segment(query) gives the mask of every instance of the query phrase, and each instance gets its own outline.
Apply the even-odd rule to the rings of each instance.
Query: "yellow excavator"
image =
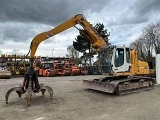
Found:
[[[145,90],[152,89],[154,86],[155,82],[155,78],[153,78],[149,75],[151,75],[154,73],[150,73],[150,71],[148,63],[143,61],[138,60],[137,52],[135,49],[131,49],[125,46],[116,46],[112,45],[114,46],[109,46],[105,48],[101,49],[101,51],[99,55],[100,64],[100,68],[102,71],[102,73],[106,75],[106,77],[98,79],[88,80],[83,80],[82,82],[83,86],[87,88],[105,92],[109,93],[122,94],[126,94],[140,91]]]
[[[53,91],[51,87],[43,85],[44,84],[39,84],[38,78],[34,70],[33,65],[33,59],[37,49],[40,43],[45,40],[74,26],[74,27],[78,29],[80,33],[87,37],[90,41],[91,45],[95,50],[96,51],[102,53],[101,57],[103,58],[102,64],[102,66],[104,61],[105,61],[106,69],[108,69],[108,72],[106,77],[101,79],[87,80],[82,80],[82,82],[85,87],[97,90],[113,93],[120,93],[137,89],[146,88],[152,88],[154,85],[154,80],[149,77],[129,77],[127,76],[142,75],[148,75],[149,73],[149,68],[147,63],[138,61],[137,57],[136,52],[135,50],[132,50],[124,46],[122,47],[118,47],[116,46],[112,47],[108,46],[106,42],[86,19],[82,14],[78,14],[56,27],[48,31],[41,33],[34,37],[30,45],[30,50],[28,54],[30,53],[30,66],[24,78],[23,84],[19,87],[15,87],[10,89],[6,94],[5,99],[6,97],[6,102],[8,105],[8,99],[9,95],[12,91],[16,91],[21,98],[21,94],[27,93],[26,94],[27,106],[30,106],[31,102],[32,95],[33,91],[35,93],[41,91],[43,96],[47,89],[49,93],[52,100],[53,95]],[[80,29],[79,29],[74,25],[78,24],[82,26],[84,30]],[[120,58],[122,63],[120,63],[116,62],[117,60],[120,62]]]

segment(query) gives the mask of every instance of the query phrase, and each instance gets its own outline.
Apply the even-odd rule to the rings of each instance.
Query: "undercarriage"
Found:
[[[82,80],[82,84],[85,88],[90,89],[96,90],[109,93],[120,94],[120,95],[125,94],[136,92],[144,90],[148,90],[153,88],[155,83],[155,79],[154,78],[139,76],[126,77],[122,77],[110,76],[112,77],[107,77],[99,79],[87,80]]]

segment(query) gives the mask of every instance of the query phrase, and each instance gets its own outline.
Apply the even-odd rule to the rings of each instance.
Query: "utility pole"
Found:
[[[55,49],[52,49],[52,59],[53,57],[53,50]]]

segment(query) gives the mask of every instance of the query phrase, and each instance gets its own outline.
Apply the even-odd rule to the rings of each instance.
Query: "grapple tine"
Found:
[[[10,93],[15,91],[16,92],[17,92],[20,98],[21,94],[23,94],[22,88],[20,87],[14,87],[10,89],[9,89],[6,94],[5,96],[6,104],[8,104],[8,100]]]
[[[52,88],[48,86],[42,85],[41,87],[40,85],[40,90],[42,93],[43,96],[45,91],[46,90],[47,90],[51,98],[52,101],[53,97],[53,89]]]
[[[27,91],[26,92],[26,98],[27,106],[29,107],[31,104],[32,92],[31,87],[28,87]]]

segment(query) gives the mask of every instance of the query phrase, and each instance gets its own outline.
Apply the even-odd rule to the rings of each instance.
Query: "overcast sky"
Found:
[[[115,45],[129,45],[133,41],[140,35],[143,28],[149,24],[154,23],[160,20],[160,0],[0,0],[0,42],[1,40],[0,49],[0,53],[9,54],[27,54],[29,49],[30,43],[34,37],[38,34],[49,30],[55,27],[69,19],[75,15],[80,13],[84,15],[89,22],[94,25],[97,23],[103,23],[110,34],[109,38],[111,43]],[[54,57],[64,57],[67,53],[67,47],[72,44],[79,32],[73,27],[41,43],[38,48],[36,55],[45,56],[52,56],[52,51]]]

